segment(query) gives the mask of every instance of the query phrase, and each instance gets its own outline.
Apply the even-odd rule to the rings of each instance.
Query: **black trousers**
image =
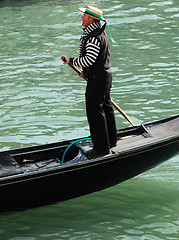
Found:
[[[110,149],[110,145],[116,144],[117,140],[117,132],[114,112],[110,99],[110,91],[112,83],[112,74],[110,74],[106,77],[102,78],[95,78],[95,77],[88,79],[85,97],[86,97],[86,111],[92,140],[94,147],[95,150],[102,151]]]

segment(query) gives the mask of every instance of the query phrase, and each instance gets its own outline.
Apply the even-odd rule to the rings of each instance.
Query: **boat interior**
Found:
[[[91,161],[91,159],[87,152],[94,147],[90,138],[85,138],[83,139],[73,140],[56,143],[26,148],[3,152],[0,152],[0,178],[19,174],[29,172],[40,170],[44,170],[52,168],[63,167],[73,164],[80,163],[84,161]],[[136,146],[140,146],[140,144],[145,144],[158,139],[163,133],[163,137],[167,136],[169,129],[171,129],[174,124],[170,126],[166,124],[161,132],[160,124],[149,124],[145,125],[135,126],[124,129],[118,131],[118,139],[117,146],[111,149],[109,154],[102,157],[111,157],[111,155],[118,154],[123,151],[127,149],[135,148]],[[177,122],[177,119],[172,120]],[[155,128],[159,129],[156,132]]]
[[[29,147],[23,151],[18,152],[0,152],[0,178],[3,177],[22,173],[32,171],[39,169],[46,169],[60,166],[64,166],[84,161],[90,160],[90,157],[85,153],[89,150],[93,148],[92,141],[88,138],[84,138],[83,140],[79,139],[78,141],[69,141],[62,144],[56,144],[56,146],[50,144],[38,149],[38,148]],[[121,140],[143,134],[149,134],[147,130],[140,126],[136,128],[129,128],[125,130],[118,131],[118,142]],[[114,154],[116,152],[111,149],[110,154]],[[67,150],[68,147],[68,152]]]

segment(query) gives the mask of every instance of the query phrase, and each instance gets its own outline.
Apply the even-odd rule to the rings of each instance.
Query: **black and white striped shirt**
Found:
[[[85,56],[82,56],[82,51],[84,40],[90,33],[99,28],[100,28],[100,23],[96,23],[98,22],[91,24],[84,29],[84,33],[82,35],[80,39],[79,56],[78,58],[71,58],[70,61],[74,66],[87,68],[92,66],[95,62],[99,54],[100,50],[100,41],[95,37],[94,36],[89,38],[86,43],[86,52]]]

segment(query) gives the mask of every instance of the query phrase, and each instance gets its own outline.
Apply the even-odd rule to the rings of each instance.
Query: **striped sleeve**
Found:
[[[76,58],[73,58],[72,62],[73,64],[74,65],[78,67],[85,67],[83,68],[91,67],[93,65],[97,58],[99,54],[100,50],[100,42],[97,38],[93,37],[92,37],[87,41],[86,48],[86,52],[85,56]]]

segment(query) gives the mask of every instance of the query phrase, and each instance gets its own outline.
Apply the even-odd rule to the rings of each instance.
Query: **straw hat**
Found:
[[[79,8],[80,11],[87,14],[88,15],[94,18],[95,19],[100,20],[104,20],[102,16],[103,12],[97,8],[96,8],[92,6],[88,6],[87,8]]]
[[[110,38],[113,43],[117,44],[117,42],[112,38],[110,29],[108,23],[106,19],[102,17],[103,12],[97,8],[96,8],[92,6],[88,6],[87,8],[79,8],[80,11],[87,14],[88,15],[95,19],[105,21],[104,27],[106,23],[110,34]]]

